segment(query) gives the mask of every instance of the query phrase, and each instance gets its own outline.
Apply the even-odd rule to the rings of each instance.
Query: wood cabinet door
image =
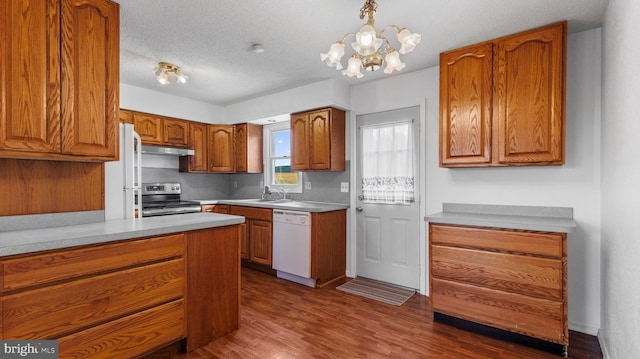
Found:
[[[143,143],[148,144],[162,144],[162,133],[163,129],[162,122],[161,118],[151,115],[139,113],[134,113],[134,126],[135,130],[140,136]]]
[[[163,122],[163,143],[174,146],[186,147],[188,145],[188,141],[189,127],[187,122],[181,120],[165,118],[162,122]]]
[[[246,222],[238,225],[238,233],[240,241],[240,249],[241,259],[249,260],[250,258],[249,252],[250,248],[249,243],[249,239],[247,231],[247,224]]]
[[[62,104],[61,111],[62,133],[62,153],[95,156],[107,159],[117,157],[119,113],[119,60],[120,56],[119,45],[119,5],[109,0],[62,0]]]
[[[249,237],[250,251],[249,255],[251,261],[268,266],[272,266],[272,224],[270,221],[254,220],[249,220]]]
[[[120,109],[119,111],[119,115],[120,123],[127,124],[134,124],[133,116],[133,112],[128,110]]]
[[[492,43],[485,43],[440,54],[440,166],[459,164],[482,164],[491,162],[492,98],[492,80],[493,48]]]
[[[308,145],[310,149],[309,158],[309,168],[313,170],[323,170],[331,168],[331,114],[330,110],[321,110],[309,114],[309,141]]]
[[[535,163],[546,162],[552,164],[564,164],[564,154],[565,108],[566,24],[565,22],[503,38],[496,43],[494,77],[495,75],[495,101],[494,106],[497,112],[497,126],[498,134],[497,154],[499,163]]]
[[[208,172],[208,150],[207,146],[208,130],[208,125],[200,123],[190,122],[188,124],[189,133],[188,140],[188,147],[194,150],[194,155],[188,156],[181,156],[179,159],[179,172]]]
[[[251,173],[263,173],[263,131],[261,125],[244,123],[242,124],[235,125],[236,151],[236,172]]]
[[[310,168],[309,161],[310,156],[309,141],[309,115],[305,113],[303,114],[296,114],[292,115],[290,128],[291,152],[291,170],[305,170]]]
[[[0,6],[0,99],[0,150],[54,153],[60,152],[60,45],[60,0],[42,1],[32,0],[14,1],[4,0]]]
[[[235,125],[236,155],[235,153],[236,161],[236,172],[247,172],[247,123]]]
[[[209,171],[223,173],[231,173],[235,171],[235,135],[234,126],[230,125],[208,125],[208,151]]]

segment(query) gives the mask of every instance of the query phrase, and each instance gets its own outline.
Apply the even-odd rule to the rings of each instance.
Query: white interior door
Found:
[[[357,183],[356,230],[357,249],[356,274],[360,276],[416,289],[420,289],[420,279],[419,234],[420,230],[419,187],[420,160],[419,155],[419,128],[420,110],[419,106],[403,109],[358,116],[356,117],[357,137],[357,166],[356,179]],[[412,155],[412,180],[407,180],[405,174],[408,162],[407,154]],[[403,191],[389,190],[389,182],[393,188],[404,187]],[[406,182],[413,182],[413,188],[410,192],[406,189],[412,184]],[[398,197],[404,197],[404,202],[398,204]],[[410,151],[406,146],[413,142]],[[407,127],[410,135],[403,133]],[[408,135],[413,141],[406,141]],[[395,203],[380,203],[380,201],[393,202]],[[363,177],[366,183],[363,189]],[[414,199],[406,199],[410,195]],[[378,159],[372,162],[373,157]]]

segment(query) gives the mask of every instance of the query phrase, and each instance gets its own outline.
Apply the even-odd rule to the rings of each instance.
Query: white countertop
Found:
[[[486,227],[551,232],[570,233],[575,231],[576,225],[572,215],[572,209],[564,207],[513,206],[492,205],[456,204],[444,203],[443,211],[426,216],[424,220],[433,223]]]
[[[191,214],[151,217],[147,217],[139,219],[116,220],[87,224],[18,231],[0,232],[0,257],[4,256],[20,254],[85,245],[95,244],[113,241],[175,233],[244,223],[244,217],[212,213],[191,213]]]
[[[243,206],[264,208],[289,210],[309,212],[327,212],[346,209],[350,206],[346,204],[319,202],[290,200],[292,201],[270,200],[263,201],[259,199],[227,199],[225,200],[192,200],[200,203],[200,205],[221,204]]]

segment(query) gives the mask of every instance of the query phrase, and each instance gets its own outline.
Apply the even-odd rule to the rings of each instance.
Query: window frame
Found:
[[[263,126],[264,150],[264,159],[265,167],[263,179],[265,186],[269,186],[272,191],[277,190],[284,190],[288,193],[303,193],[303,176],[302,172],[297,171],[298,177],[298,183],[294,185],[273,184],[274,170],[274,160],[281,159],[291,159],[291,156],[277,157],[273,157],[274,145],[273,141],[274,139],[274,133],[289,130],[290,132],[290,121],[283,121]]]

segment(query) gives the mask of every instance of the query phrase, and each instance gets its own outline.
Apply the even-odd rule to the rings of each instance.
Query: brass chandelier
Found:
[[[338,70],[344,69],[340,61],[344,54],[345,40],[349,37],[355,35],[355,40],[351,45],[354,51],[348,62],[347,68],[341,72],[345,76],[361,78],[365,76],[359,71],[363,68],[370,71],[375,71],[386,62],[384,73],[390,73],[401,70],[405,67],[405,63],[401,62],[399,54],[405,54],[414,50],[421,40],[421,34],[412,33],[407,29],[392,25],[385,26],[380,32],[376,33],[374,15],[377,11],[377,5],[375,0],[366,0],[360,11],[360,19],[368,18],[367,23],[360,28],[359,32],[345,34],[342,39],[333,44],[327,53],[320,54],[321,59],[330,67],[334,67]],[[391,28],[396,29],[397,39],[401,46],[397,52],[390,44],[388,39],[381,34]]]

